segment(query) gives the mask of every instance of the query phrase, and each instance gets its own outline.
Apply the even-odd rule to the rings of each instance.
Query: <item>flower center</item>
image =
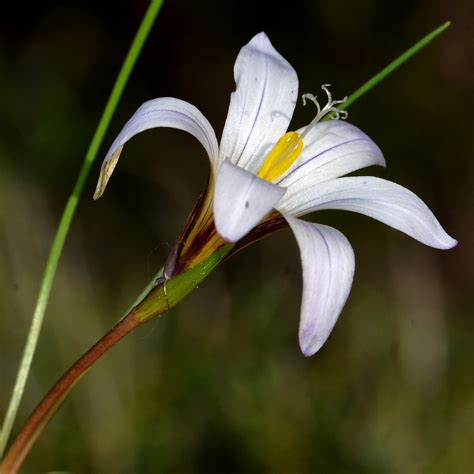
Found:
[[[257,174],[257,176],[268,181],[272,181],[278,178],[290,168],[299,155],[303,147],[303,141],[297,132],[288,132],[280,138],[276,144],[266,157],[264,162]]]
[[[327,94],[327,104],[321,109],[315,95],[310,94],[302,94],[303,105],[306,105],[306,99],[310,100],[317,106],[317,113],[313,120],[306,126],[300,134],[296,132],[289,132],[282,136],[267,156],[265,160],[257,174],[258,177],[271,182],[283,175],[293,164],[300,154],[303,148],[303,138],[309,131],[312,128],[328,114],[332,114],[329,118],[336,119],[344,119],[348,116],[346,111],[338,109],[337,105],[344,103],[347,99],[347,97],[341,100],[333,100],[330,92],[328,88],[330,84],[325,84],[320,87]]]

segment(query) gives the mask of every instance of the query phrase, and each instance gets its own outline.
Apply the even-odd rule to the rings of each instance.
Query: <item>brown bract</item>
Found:
[[[195,266],[208,258],[228,243],[217,232],[214,221],[213,208],[214,187],[212,175],[210,176],[206,192],[199,195],[193,208],[185,223],[182,230],[165,262],[164,271],[164,279],[168,279],[186,270]],[[273,210],[255,227],[245,236],[237,242],[227,256],[227,258],[256,241],[278,230],[287,227],[287,222],[278,211]]]

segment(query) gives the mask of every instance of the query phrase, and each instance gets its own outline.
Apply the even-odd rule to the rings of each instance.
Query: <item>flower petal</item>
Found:
[[[375,165],[385,166],[385,161],[381,150],[366,134],[356,127],[342,120],[333,120],[326,122],[321,122],[311,128],[303,139],[304,143],[303,149],[300,155],[293,165],[277,183],[287,187],[297,187],[298,192],[318,183],[339,177],[368,166]],[[302,134],[304,128],[297,131]]]
[[[259,178],[226,160],[221,164],[216,177],[214,204],[214,213],[216,229],[222,238],[229,242],[235,242],[244,236],[261,221],[264,216],[271,210],[284,194],[286,189]]]
[[[258,170],[266,154],[286,131],[294,111],[298,90],[298,79],[296,73],[290,64],[274,49],[267,36],[262,32],[254,37],[249,43],[242,48],[237,58],[234,68],[234,74],[236,85],[236,91],[232,93],[228,114],[220,146],[220,157],[221,161],[228,159],[233,163],[254,173]]]
[[[102,165],[100,176],[93,199],[98,199],[103,193],[120,155],[125,143],[138,133],[152,128],[163,127],[175,128],[186,131],[198,139],[207,151],[213,169],[217,169],[218,151],[218,145],[214,130],[202,113],[193,105],[178,99],[165,97],[151,100],[142,104],[125,125],[114,141],[107,154]]]
[[[282,213],[297,216],[318,210],[327,209],[339,209],[352,211],[367,215],[407,234],[418,241],[435,248],[446,249],[454,247],[458,242],[447,234],[429,208],[413,193],[407,189],[395,183],[374,177],[344,177],[321,183],[317,186],[307,189],[302,193],[290,187],[278,208]]]
[[[309,223],[298,219],[286,217],[288,222],[296,237],[300,250],[303,274],[303,288],[299,336],[300,346],[304,355],[311,356],[321,348],[331,332],[346,301],[351,289],[355,267],[354,253],[350,244],[345,236],[336,229],[323,225]]]

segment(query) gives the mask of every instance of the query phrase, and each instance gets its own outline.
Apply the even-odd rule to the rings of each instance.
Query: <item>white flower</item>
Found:
[[[327,88],[322,86],[328,95],[328,105],[321,111],[313,96],[306,94],[318,107],[317,116],[309,125],[295,132],[286,133],[297,101],[298,81],[296,73],[289,63],[275,50],[264,33],[260,33],[241,49],[234,67],[236,90],[231,96],[230,106],[220,146],[209,122],[193,105],[174,98],[160,98],[144,103],[126,124],[113,143],[104,161],[95,197],[102,194],[124,144],[137,133],[155,127],[171,127],[187,131],[196,137],[207,151],[212,168],[208,208],[213,210],[216,230],[225,241],[238,242],[260,223],[275,215],[274,208],[284,217],[294,233],[300,249],[303,272],[303,289],[299,338],[302,351],[307,357],[319,350],[328,337],[349,295],[354,273],[354,253],[346,237],[334,228],[299,220],[300,216],[321,209],[340,209],[358,212],[377,219],[427,245],[441,249],[453,248],[457,242],[446,233],[428,207],[412,192],[394,183],[375,177],[341,177],[358,169],[372,165],[386,165],[379,147],[364,133],[349,123],[339,120],[318,122],[324,115],[336,109]]]

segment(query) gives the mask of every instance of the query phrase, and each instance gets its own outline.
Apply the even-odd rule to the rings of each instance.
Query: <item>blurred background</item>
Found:
[[[356,276],[351,296],[328,342],[314,358],[303,358],[297,340],[302,273],[296,241],[287,229],[254,245],[219,267],[204,284],[173,311],[135,332],[102,359],[77,387],[30,454],[23,472],[57,471],[103,473],[164,472],[187,473],[465,473],[473,471],[473,220],[473,161],[474,7],[470,0],[357,1],[222,2],[169,0],[165,3],[126,90],[87,185],[59,266],[45,323],[15,430],[62,372],[119,318],[164,260],[208,175],[207,155],[196,140],[183,132],[161,129],[142,134],[129,144],[103,198],[95,203],[92,196],[103,155],[124,122],[145,99],[171,95],[195,104],[221,134],[233,85],[232,69],[237,52],[256,33],[263,30],[299,73],[300,91],[317,93],[322,83],[332,83],[336,99],[348,94],[426,33],[449,18],[454,24],[444,35],[350,108],[350,121],[368,133],[383,150],[389,167],[365,171],[401,184],[418,193],[460,245],[452,251],[433,250],[367,217],[344,212],[322,211],[310,219],[337,227],[350,239],[356,254]],[[28,4],[18,2],[2,7],[0,30],[0,416],[6,409],[52,237],[107,96],[148,2],[45,1]],[[292,129],[312,119],[314,109],[298,105]]]

